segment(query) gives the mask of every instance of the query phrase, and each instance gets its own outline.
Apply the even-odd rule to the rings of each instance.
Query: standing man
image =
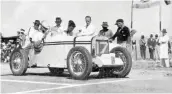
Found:
[[[154,56],[155,44],[155,39],[153,38],[153,34],[151,34],[149,40],[148,38],[147,44],[149,49],[150,59],[154,60]]]
[[[112,30],[108,29],[108,25],[109,26],[107,22],[103,22],[102,24],[102,28],[104,29],[100,30],[100,31],[98,35],[99,36],[104,36],[108,38],[111,38],[113,35]]]
[[[127,41],[130,36],[130,31],[128,27],[124,25],[124,20],[123,19],[119,19],[117,20],[115,26],[116,24],[118,28],[116,33],[110,38],[110,41],[116,40],[114,39],[117,38],[117,43],[121,45],[126,48],[126,47],[130,45],[127,45]]]
[[[49,30],[49,27],[44,25],[43,21],[41,24],[40,22],[39,20],[39,24],[37,23],[36,25],[34,22],[34,26],[38,28],[31,28],[26,37],[25,45],[21,48],[24,48],[27,53],[30,60],[29,63],[29,67],[36,67],[37,64],[35,63],[37,63],[35,59],[36,59],[36,52],[42,47],[41,42],[42,44],[43,38],[44,40],[47,34],[48,34],[47,30]],[[45,29],[45,33],[41,32],[44,30],[42,29]],[[42,28],[39,28],[40,27]],[[28,40],[29,39],[31,40]]]
[[[169,49],[168,47],[169,37],[167,34],[167,33],[166,29],[163,29],[162,31],[162,35],[159,40],[160,44],[160,56],[161,64],[164,65],[163,61],[164,63],[165,61],[165,66],[168,67],[170,67],[169,60],[168,48]]]
[[[139,40],[140,47],[140,51],[142,59],[145,60],[146,58],[146,42],[144,38],[144,35],[142,35],[140,41]]]
[[[77,36],[91,36],[95,35],[95,28],[93,24],[90,22],[92,21],[91,16],[86,16],[85,18],[86,24],[83,29],[79,30],[79,34],[78,32]]]
[[[55,24],[56,22],[56,26],[52,27],[51,30],[51,36],[54,36],[58,34],[58,35],[62,35],[66,33],[64,33],[64,28],[61,26],[62,20],[60,17],[56,17]]]
[[[159,47],[160,45],[158,35],[157,33],[155,36],[155,59],[157,63],[159,59],[160,61],[159,53],[159,49],[160,51]]]

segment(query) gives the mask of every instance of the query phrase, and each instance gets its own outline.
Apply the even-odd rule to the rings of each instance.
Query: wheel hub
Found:
[[[71,65],[73,72],[77,75],[83,74],[81,73],[84,71],[85,63],[85,58],[84,58],[82,53],[79,52],[75,52],[75,54],[74,52],[72,56],[71,54],[71,58],[70,62],[71,60]]]
[[[20,69],[21,65],[22,58],[21,60],[21,58],[20,53],[14,53],[13,60],[12,58],[13,67],[16,71]]]

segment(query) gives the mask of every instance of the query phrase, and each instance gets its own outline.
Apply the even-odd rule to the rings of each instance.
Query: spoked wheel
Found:
[[[87,49],[86,49],[83,47],[75,47],[71,49],[68,55],[67,60],[67,64],[70,75],[71,73],[72,78],[77,79],[78,79],[82,80],[87,78],[91,72],[92,70],[92,61],[91,56]]]
[[[22,49],[15,49],[12,53],[10,59],[10,66],[11,70],[14,75],[22,75],[26,72],[28,65],[28,58],[24,50]]]
[[[65,69],[59,68],[53,68],[49,67],[49,71],[54,75],[59,75],[63,74],[64,70]]]
[[[130,54],[127,50],[126,48],[120,47],[116,47],[112,49],[111,52],[111,53],[115,53],[116,57],[121,59],[123,62],[123,66],[115,68],[113,68],[111,72],[114,76],[119,77],[124,77],[128,75],[131,69],[132,65],[132,59]]]

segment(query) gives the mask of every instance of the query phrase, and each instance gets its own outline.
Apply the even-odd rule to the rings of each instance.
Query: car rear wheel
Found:
[[[50,68],[49,66],[49,71],[54,75],[61,75],[64,71],[64,69],[60,68]]]
[[[92,58],[89,52],[86,48],[78,46],[79,47],[75,47],[70,50],[67,57],[67,64],[68,70],[72,77],[72,78],[76,79],[81,80],[87,79],[92,70]]]
[[[28,66],[28,57],[25,51],[24,50],[24,49],[17,48],[19,49],[15,49],[12,53],[10,59],[10,68],[13,74],[17,76],[23,75],[26,71]]]
[[[116,77],[121,78],[126,77],[129,73],[131,69],[132,65],[132,60],[131,56],[129,52],[126,48],[120,47],[116,47],[114,48],[109,52],[111,53],[115,53],[115,55],[121,59],[123,61],[124,65],[121,67],[113,68],[110,73]]]

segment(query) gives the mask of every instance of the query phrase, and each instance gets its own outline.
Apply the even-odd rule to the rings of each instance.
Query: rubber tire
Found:
[[[53,68],[49,67],[49,71],[54,75],[61,75],[64,71],[64,69],[58,68]]]
[[[122,47],[117,47],[113,48],[110,52],[111,53],[115,53],[116,51],[120,51],[121,52],[125,55],[126,59],[127,63],[126,61],[126,66],[124,70],[118,73],[116,73],[112,72],[113,75],[118,78],[122,78],[126,77],[129,73],[131,69],[132,65],[132,58],[129,52],[126,48]]]
[[[88,79],[88,77],[92,71],[92,59],[91,55],[87,49],[83,47],[79,46],[72,48],[69,52],[67,58],[67,67],[69,72],[73,79],[80,80],[84,80]],[[74,74],[71,70],[70,68],[69,59],[72,53],[74,52],[77,51],[81,52],[84,56],[86,60],[86,64],[87,62],[86,67],[83,73],[80,75],[79,76]]]
[[[10,68],[13,74],[13,75],[18,76],[24,75],[27,70],[28,66],[28,58],[27,54],[24,49],[18,48],[16,49],[15,49],[12,53],[10,57]],[[16,72],[14,68],[13,67],[12,60],[13,56],[16,52],[19,52],[21,55],[23,59],[23,61],[22,61],[20,69],[17,71]]]

